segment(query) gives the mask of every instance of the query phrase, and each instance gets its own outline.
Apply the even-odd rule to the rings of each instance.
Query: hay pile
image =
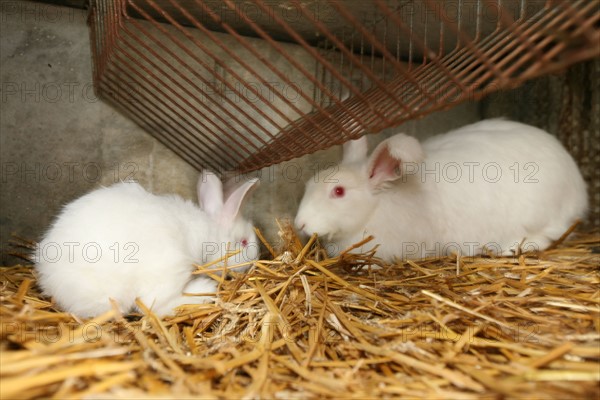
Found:
[[[218,304],[184,306],[176,317],[159,320],[150,313],[142,317],[121,316],[115,310],[90,321],[79,321],[57,310],[39,294],[30,266],[2,267],[0,398],[193,398],[386,398],[409,397],[436,398],[594,398],[599,396],[600,366],[600,235],[578,235],[571,241],[539,255],[513,258],[449,258],[386,265],[369,253],[325,259],[321,248],[312,241],[303,246],[288,227],[283,229],[284,247],[269,261],[261,261],[251,273],[222,282]]]

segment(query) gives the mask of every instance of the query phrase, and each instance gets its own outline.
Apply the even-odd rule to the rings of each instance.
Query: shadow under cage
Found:
[[[501,89],[516,87],[529,79],[560,70],[600,54],[600,14],[596,0],[466,0],[444,1],[431,0],[315,1],[248,1],[96,0],[91,2],[90,23],[94,62],[94,83],[98,96],[116,106],[197,169],[248,172],[323,149],[369,133],[373,133]]]

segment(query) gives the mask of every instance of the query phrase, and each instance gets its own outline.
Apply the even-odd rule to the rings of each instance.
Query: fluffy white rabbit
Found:
[[[524,251],[541,250],[558,238],[579,218],[583,217],[587,209],[586,185],[574,161],[556,138],[538,128],[515,122],[495,119],[482,121],[430,138],[421,144],[414,138],[399,133],[380,143],[368,158],[366,137],[345,143],[342,165],[321,172],[308,182],[294,224],[306,234],[315,233],[330,241],[329,250],[334,255],[369,235],[376,239],[367,245],[379,244],[378,255],[385,260],[418,258],[448,254],[453,251],[465,255],[475,255],[485,250],[496,254],[509,255],[520,249]]]
[[[252,225],[238,215],[242,201],[257,179],[242,182],[224,199],[221,181],[213,173],[205,171],[201,175],[197,187],[200,207],[175,195],[160,196],[149,193],[137,183],[124,182],[95,190],[67,204],[37,247],[35,257],[39,283],[44,293],[53,297],[59,307],[80,317],[93,317],[111,308],[109,298],[113,298],[124,312],[134,309],[136,297],[160,316],[172,314],[176,306],[213,301],[213,296],[185,296],[183,294],[214,293],[218,284],[208,277],[193,277],[194,263],[202,264],[222,258],[228,250],[241,249],[239,254],[231,257],[226,261],[228,265],[247,264],[238,268],[243,271],[258,257],[259,247]]]

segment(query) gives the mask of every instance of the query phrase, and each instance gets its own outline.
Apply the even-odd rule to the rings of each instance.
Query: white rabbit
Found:
[[[294,225],[307,234],[316,233],[332,242],[328,247],[332,256],[371,234],[376,239],[367,246],[379,245],[377,256],[389,261],[395,258],[405,259],[444,255],[453,251],[465,255],[474,255],[485,251],[508,256],[517,251],[542,250],[558,238],[579,218],[583,217],[587,209],[586,185],[574,161],[556,138],[538,128],[515,122],[497,119],[482,121],[426,140],[422,145],[413,137],[397,134],[380,143],[368,158],[366,137],[345,144],[343,161],[339,167],[321,172],[308,182]]]
[[[44,293],[53,297],[59,307],[80,317],[92,317],[111,309],[109,298],[113,298],[124,312],[134,309],[136,297],[160,316],[171,314],[174,308],[183,304],[202,303],[214,300],[211,296],[186,296],[182,294],[215,293],[217,285],[214,280],[201,276],[193,279],[194,263],[203,264],[224,257],[227,250],[242,249],[240,253],[226,260],[228,265],[247,264],[237,269],[244,270],[258,257],[259,247],[252,225],[237,215],[242,201],[257,179],[242,182],[224,200],[221,181],[213,173],[204,171],[197,184],[200,207],[175,195],[160,196],[149,193],[137,183],[125,182],[93,191],[67,204],[37,247],[35,257],[39,283]]]

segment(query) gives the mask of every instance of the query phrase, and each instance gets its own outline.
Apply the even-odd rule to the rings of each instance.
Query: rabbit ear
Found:
[[[403,134],[397,134],[379,144],[370,156],[367,170],[368,174],[369,182],[371,188],[380,188],[384,183],[395,180],[401,177],[403,172],[403,165],[407,163],[419,163],[425,158],[420,144],[417,139]]]
[[[366,136],[363,136],[358,139],[354,140],[350,140],[343,145],[343,158],[342,163],[346,164],[351,163],[359,162],[365,160],[367,156],[368,147],[367,138]]]
[[[229,175],[224,174],[223,179],[224,177],[223,184],[223,196],[225,200],[232,194],[234,190],[241,186],[242,184],[250,181],[252,175],[241,174],[237,172]]]
[[[198,198],[200,207],[212,217],[216,217],[220,216],[223,208],[223,195],[222,184],[219,178],[213,173],[209,171],[202,171],[197,186]]]
[[[221,219],[222,223],[226,226],[231,226],[237,215],[240,209],[242,202],[247,195],[251,188],[253,188],[259,179],[257,178],[252,178],[252,179],[245,181],[241,184],[231,191],[231,193],[226,199],[221,212]]]

